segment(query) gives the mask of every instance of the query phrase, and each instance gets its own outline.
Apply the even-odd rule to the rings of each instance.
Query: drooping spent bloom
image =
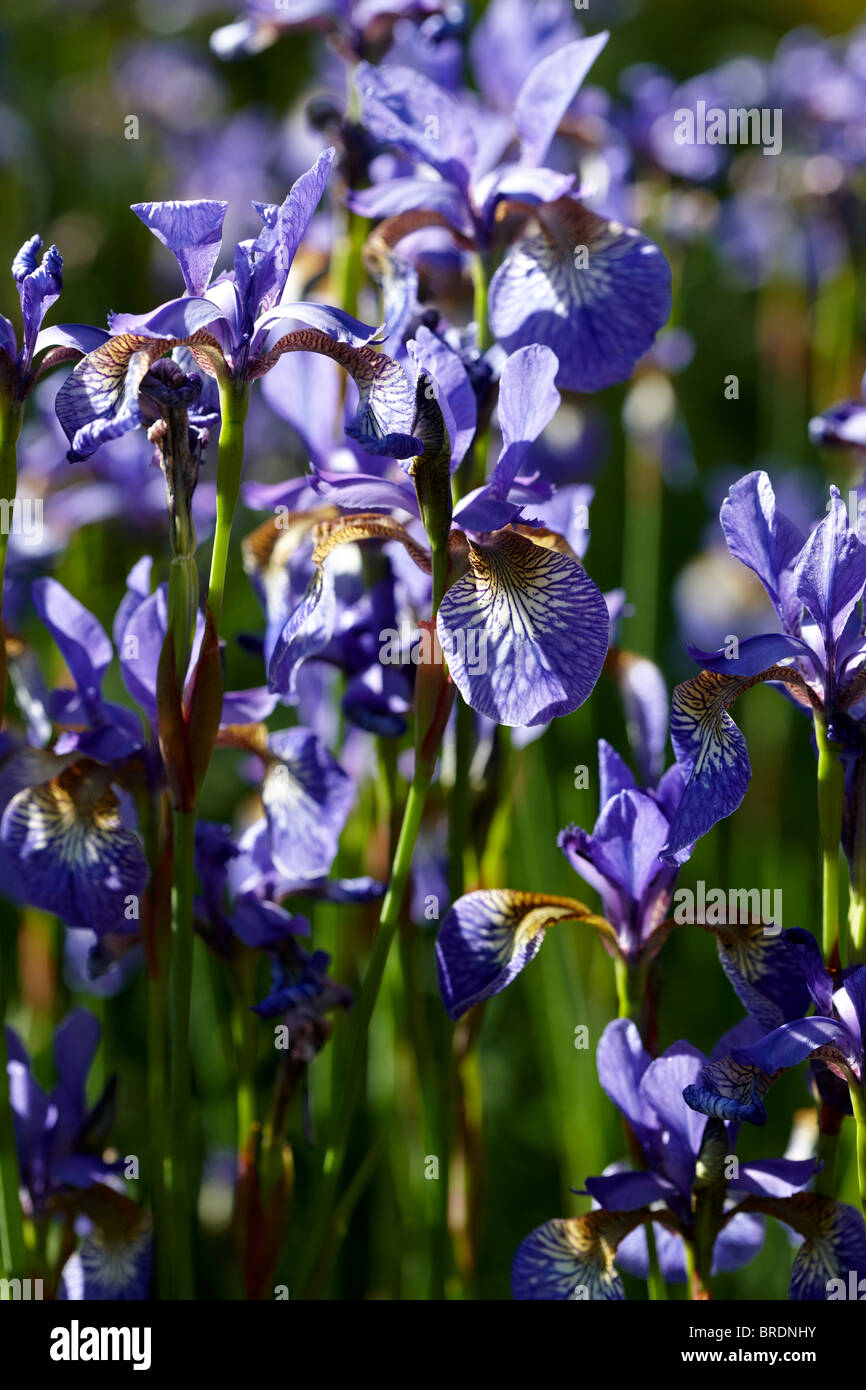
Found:
[[[853,1208],[801,1191],[820,1167],[814,1160],[771,1159],[745,1163],[734,1157],[735,1130],[718,1119],[696,1120],[682,1100],[683,1085],[698,1076],[707,1059],[687,1042],[676,1042],[655,1060],[645,1051],[635,1024],[621,1018],[608,1025],[598,1045],[599,1082],[624,1116],[636,1141],[638,1167],[615,1164],[602,1176],[586,1179],[586,1190],[599,1206],[582,1217],[549,1221],[532,1232],[517,1249],[512,1272],[513,1295],[519,1299],[578,1300],[624,1299],[624,1288],[616,1266],[644,1279],[649,1271],[645,1226],[653,1222],[660,1271],[667,1283],[683,1283],[687,1280],[686,1243],[691,1247],[700,1284],[705,1291],[713,1274],[740,1269],[758,1253],[764,1241],[763,1214],[773,1215],[806,1238],[795,1256],[790,1285],[790,1299],[826,1299],[828,1279],[852,1268],[866,1268],[866,1236],[861,1215]]]
[[[713,654],[689,647],[690,654],[703,668],[700,674],[677,687],[672,700],[671,740],[688,784],[661,855],[668,861],[739,807],[752,774],[745,740],[726,710],[742,692],[760,682],[780,683],[795,704],[824,723],[828,738],[843,751],[850,721],[860,719],[866,707],[866,639],[863,635],[857,607],[866,585],[866,546],[848,523],[846,508],[838,489],[831,486],[828,513],[807,538],[777,507],[768,475],[754,471],[732,486],[719,517],[732,555],[748,566],[760,579],[778,616],[781,631],[729,642]]]

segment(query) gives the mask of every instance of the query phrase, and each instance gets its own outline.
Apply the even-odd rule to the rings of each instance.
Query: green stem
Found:
[[[175,1235],[174,1268],[174,1297],[179,1300],[193,1298],[193,1279],[191,1254],[192,1232],[192,1190],[189,1133],[191,1097],[190,1017],[194,939],[194,869],[195,813],[174,810],[173,814],[174,850],[174,889],[170,983],[171,1029],[171,1050],[169,1114],[172,1151],[169,1186]]]
[[[7,1067],[8,1063],[5,1024],[5,1002],[2,953],[0,951],[0,1270],[4,1279],[25,1278],[26,1260],[22,1214],[19,1195],[19,1174]]]
[[[619,1017],[631,1019],[641,1028],[645,1006],[646,984],[648,961],[640,959],[634,962],[626,962],[618,954],[615,958],[615,977]]]
[[[840,1130],[837,1125],[830,1129],[820,1128],[816,1150],[816,1157],[823,1162],[823,1167],[814,1180],[815,1193],[832,1198],[836,1196],[836,1175]],[[822,1111],[826,1108],[822,1106]]]
[[[221,426],[218,447],[216,519],[209,584],[208,601],[215,625],[219,630],[225,586],[231,531],[239,496],[244,450],[244,428],[249,402],[248,387],[229,382],[220,384]]]
[[[255,1078],[258,1036],[255,1017],[249,1007],[249,1002],[254,996],[254,963],[251,958],[239,961],[237,987],[234,992],[232,1011],[232,1029],[237,1061],[237,1089],[236,1106],[237,1128],[237,1149],[239,1157],[245,1153],[256,1117]]]
[[[866,1093],[861,1085],[851,1084],[849,1088],[856,1129],[856,1154],[859,1189],[861,1204],[866,1214]]]
[[[9,537],[17,488],[17,441],[20,433],[23,413],[20,403],[13,402],[0,409],[0,504],[4,504],[3,524],[0,528],[0,724],[2,724],[6,698],[7,666],[2,611],[5,571]]]
[[[458,695],[456,699],[455,725],[456,733],[454,782],[449,792],[448,811],[449,893],[452,905],[464,892],[464,867],[469,818],[469,775],[474,739],[474,716],[471,707]]]
[[[625,507],[623,545],[623,586],[627,595],[635,604],[635,613],[628,619],[630,636],[628,644],[631,649],[649,657],[654,657],[657,643],[663,519],[663,492],[660,460],[650,453],[638,442],[629,437],[626,442],[625,477]]]
[[[860,964],[866,962],[866,747],[862,747],[859,755],[856,786],[855,821],[849,905],[848,925],[850,942],[850,964]]]
[[[309,1253],[300,1283],[303,1290],[316,1268],[333,1214],[333,1200],[345,1157],[353,1118],[362,1087],[366,1065],[366,1040],[397,926],[431,778],[430,773],[417,768],[409,791],[393,863],[390,883],[382,905],[378,931],[360,995],[351,1012],[351,1034],[347,1051],[347,1066],[324,1160],[319,1200],[313,1222],[313,1234],[308,1246]]]
[[[840,963],[844,964],[845,946],[840,925],[839,902],[839,855],[841,840],[844,796],[844,776],[836,745],[829,741],[825,719],[816,712],[814,725],[818,754],[817,778],[819,822],[822,850],[823,881],[822,886],[822,942],[825,959],[828,963],[838,942]]]
[[[648,1272],[647,1281],[648,1297],[650,1301],[667,1301],[667,1288],[660,1267],[654,1231],[654,1225],[652,1221],[647,1221],[645,1226],[648,1251]]]
[[[152,1172],[152,1196],[154,1216],[157,1286],[160,1297],[167,1298],[171,1281],[172,1255],[172,1217],[168,1202],[167,1178],[169,1148],[166,1127],[167,1081],[166,1064],[167,1001],[165,983],[150,975],[147,982],[148,1070],[148,1097]]]

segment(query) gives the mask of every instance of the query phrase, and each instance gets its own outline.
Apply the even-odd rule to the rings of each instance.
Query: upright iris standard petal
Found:
[[[376,67],[361,62],[356,69],[355,81],[361,104],[361,123],[374,138],[435,169],[443,179],[465,189],[476,153],[476,143],[469,123],[455,98],[413,69],[391,65]]]
[[[689,781],[672,821],[667,842],[660,852],[662,858],[672,862],[677,852],[698,839],[722,819],[737,809],[744,797],[752,773],[745,739],[727,712],[727,707],[750,682],[746,677],[727,677],[706,671],[674,688],[671,710],[671,739],[678,762]]]
[[[336,153],[332,147],[321,153],[313,166],[298,178],[281,206],[256,204],[264,223],[263,229],[251,247],[253,290],[251,298],[259,315],[277,303],[282,295],[294,257],[324,192]]]
[[[796,594],[818,625],[827,649],[838,640],[853,609],[862,595],[866,581],[866,547],[849,527],[846,508],[838,489],[834,485],[830,490],[831,497],[829,513],[809,536],[798,558],[794,576]]]
[[[562,400],[554,384],[559,367],[555,354],[548,348],[535,344],[517,350],[508,357],[501,373],[498,407],[498,417],[502,440],[502,450],[490,480],[491,494],[504,499],[518,474],[530,447],[554,417]]]
[[[274,864],[287,878],[308,879],[327,875],[337,852],[339,837],[354,803],[356,793],[354,784],[315,734],[308,729],[294,728],[270,735],[269,748],[275,758],[265,775],[262,796],[269,827],[270,846]]]
[[[55,640],[83,698],[98,696],[103,678],[113,656],[112,644],[98,620],[55,579],[47,578],[33,582],[32,597],[36,612]]]
[[[18,286],[24,332],[23,358],[26,371],[36,350],[37,337],[41,323],[48,310],[58,298],[62,289],[62,259],[56,247],[52,245],[44,254],[40,263],[38,256],[42,246],[41,238],[37,235],[29,239],[20,249],[12,263],[12,274]]]
[[[606,30],[598,34],[569,43],[541,59],[526,77],[516,98],[514,117],[521,141],[521,162],[529,166],[541,165],[559,125],[596,58],[604,47],[609,36]]]
[[[228,206],[226,202],[212,200],[170,201],[133,204],[132,210],[162,244],[174,254],[180,267],[188,294],[197,297],[202,295],[207,287],[220,250],[223,223]]]
[[[784,627],[790,632],[795,629],[801,606],[795,592],[794,577],[795,562],[804,544],[804,537],[793,523],[777,509],[772,486],[766,472],[756,471],[739,480],[730,489],[721,509],[720,520],[731,555],[752,569],[764,586]]]
[[[474,437],[477,425],[477,406],[475,394],[468,374],[459,354],[423,326],[406,346],[418,370],[426,373],[443,415],[451,447],[450,471],[454,472],[463,460]]]
[[[593,1211],[577,1218],[552,1220],[535,1229],[518,1248],[512,1267],[512,1290],[516,1300],[600,1301],[625,1299],[624,1289],[614,1264],[617,1246],[630,1232],[650,1218],[649,1208],[644,1207],[632,1212]]]
[[[568,197],[532,209],[527,228],[508,250],[490,285],[489,313],[491,329],[509,352],[536,342],[551,347],[559,360],[558,385],[578,391],[596,391],[626,379],[669,317],[671,302],[671,269],[660,250],[636,231],[597,216]]]
[[[28,902],[60,916],[70,926],[89,927],[98,933],[121,933],[137,926],[138,900],[149,878],[146,858],[137,836],[125,825],[118,800],[103,776],[77,763],[50,780],[19,791],[11,798],[0,821],[0,839],[16,870],[16,886]]]
[[[584,920],[610,935],[610,927],[580,902],[567,898],[505,890],[484,890],[467,894],[457,900],[442,922],[437,939],[436,952],[440,991],[447,1011],[453,1019],[458,1019],[473,1005],[502,991],[538,952],[547,928],[557,922]]]
[[[532,726],[573,711],[586,700],[598,680],[608,647],[609,615],[600,591],[575,559],[507,530],[469,545],[469,573],[449,588],[438,610],[437,631],[452,677],[465,701],[478,712],[506,726]]]

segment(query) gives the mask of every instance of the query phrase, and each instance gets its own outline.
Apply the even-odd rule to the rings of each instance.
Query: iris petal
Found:
[[[705,671],[675,688],[671,708],[671,739],[678,762],[688,779],[686,788],[672,821],[667,842],[660,852],[662,858],[671,861],[677,852],[698,839],[722,819],[738,808],[744,796],[752,773],[744,737],[727,713],[727,708],[750,682],[746,677],[727,677]]]
[[[308,879],[327,875],[337,852],[339,837],[354,803],[356,793],[354,784],[318,738],[308,729],[294,728],[270,735],[269,746],[276,759],[266,773],[262,793],[269,828],[271,853],[277,869],[288,878]]]
[[[95,790],[85,770],[77,764],[46,783],[22,789],[9,802],[0,821],[0,838],[16,869],[16,884],[30,904],[58,914],[68,925],[89,927],[95,931],[121,933],[137,923],[138,913],[132,919],[127,915],[128,897],[138,899],[148,879],[147,861],[137,836],[124,824],[117,799],[110,787]]]
[[[490,284],[490,327],[509,352],[536,342],[552,348],[560,362],[558,385],[579,391],[597,391],[627,378],[670,315],[672,273],[660,250],[634,230],[602,219],[568,197],[532,209],[525,232],[512,244]],[[527,215],[531,210],[525,205],[516,205]]]
[[[860,1297],[859,1281],[866,1277],[866,1233],[863,1216],[852,1206],[812,1193],[800,1193],[786,1198],[755,1197],[747,1199],[739,1209],[763,1213],[782,1221],[804,1238],[793,1263],[788,1296],[792,1301],[826,1301],[831,1298],[830,1281],[841,1281],[841,1289],[836,1296],[841,1298]]]
[[[175,255],[182,272],[187,291],[192,296],[200,296],[207,286],[221,246],[222,226],[228,206],[226,202],[207,200],[138,203],[132,206],[132,210],[162,244]]]
[[[592,1211],[578,1218],[552,1220],[535,1229],[518,1248],[512,1267],[512,1290],[516,1300],[604,1301],[625,1299],[623,1285],[614,1265],[617,1245],[626,1235],[649,1218],[649,1209],[645,1207],[633,1212]]]
[[[583,920],[612,936],[611,928],[580,902],[567,898],[507,890],[483,890],[467,894],[457,900],[442,922],[436,944],[437,967],[441,994],[447,1011],[453,1019],[458,1019],[473,1005],[502,991],[538,952],[547,928],[556,922]]]
[[[487,543],[469,542],[469,573],[449,588],[440,606],[437,621],[438,635],[453,679],[465,701],[478,712],[508,727],[537,725],[579,708],[598,681],[607,650],[609,629],[608,611],[600,591],[575,559],[507,530],[494,534]]]

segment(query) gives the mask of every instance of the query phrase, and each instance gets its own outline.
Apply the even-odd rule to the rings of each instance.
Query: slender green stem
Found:
[[[849,1088],[856,1129],[856,1154],[859,1189],[861,1204],[866,1214],[866,1095],[862,1086],[851,1084]]]
[[[645,1008],[646,984],[648,963],[645,959],[634,962],[627,962],[619,956],[615,956],[615,977],[618,1005],[618,1017],[632,1019],[641,1029]]]
[[[855,821],[848,920],[851,964],[860,964],[866,962],[866,747],[861,747],[856,780]]]
[[[5,1026],[5,999],[2,954],[0,950],[0,1270],[4,1279],[25,1278],[26,1260],[22,1215],[19,1194],[19,1174],[7,1068],[8,1062]]]
[[[353,1118],[362,1087],[366,1065],[366,1039],[397,927],[430,782],[430,773],[417,768],[409,791],[393,863],[390,883],[382,905],[378,930],[361,991],[351,1013],[351,1035],[346,1053],[347,1065],[324,1159],[322,1177],[307,1258],[300,1283],[303,1290],[316,1268],[333,1214],[333,1200],[344,1161]]]
[[[167,1003],[165,982],[150,975],[147,982],[148,1070],[148,1098],[152,1172],[152,1196],[154,1216],[157,1287],[161,1298],[167,1297],[171,1281],[172,1255],[172,1215],[168,1205],[167,1177],[169,1148],[166,1126],[167,1086],[166,1067]]]
[[[814,725],[818,754],[817,778],[819,822],[822,850],[823,881],[822,886],[822,942],[825,960],[829,961],[838,941],[840,962],[844,964],[845,947],[840,926],[839,901],[839,856],[841,840],[844,796],[844,775],[838,756],[838,748],[828,738],[826,723],[823,717],[816,713]]]
[[[249,388],[229,382],[220,384],[221,425],[218,448],[216,521],[213,546],[208,597],[208,602],[218,631],[220,622],[225,586],[231,531],[239,496],[244,450],[244,428],[249,402]]]
[[[463,893],[465,887],[464,878],[464,864],[469,821],[469,773],[474,741],[474,716],[472,710],[459,695],[456,700],[455,730],[456,734],[454,782],[449,792],[448,814],[449,892],[452,905]]]
[[[657,645],[664,498],[660,460],[647,450],[643,443],[630,437],[626,440],[624,530],[622,547],[623,563],[623,588],[635,605],[634,613],[629,619],[629,647],[649,657],[654,657]]]
[[[820,1195],[833,1198],[836,1194],[836,1174],[840,1131],[837,1127],[831,1130],[820,1129],[816,1150],[816,1157],[823,1162],[823,1167],[814,1180],[815,1192]]]
[[[172,946],[170,981],[171,1039],[170,1093],[169,1112],[172,1152],[169,1185],[175,1231],[174,1275],[174,1296],[178,1299],[193,1298],[192,1247],[192,1188],[190,1154],[191,1064],[189,1039],[194,938],[194,869],[195,813],[174,810],[173,815],[174,851]]]
[[[648,1297],[650,1301],[667,1301],[667,1288],[661,1270],[659,1262],[653,1222],[648,1220],[645,1227],[648,1251],[648,1270],[647,1281]]]
[[[237,1128],[237,1148],[239,1156],[243,1155],[249,1142],[252,1128],[256,1118],[255,1080],[258,1034],[255,1027],[256,1019],[249,1007],[249,1000],[254,997],[254,963],[250,957],[239,962],[237,987],[234,991],[232,1011],[232,1029],[237,1061],[237,1089],[236,1106]]]
[[[22,422],[22,410],[19,402],[11,402],[0,408],[0,504],[3,508],[3,523],[0,527],[0,724],[2,724],[6,695],[7,669],[2,610],[6,561],[10,529],[13,517],[13,510],[17,489],[17,442]]]
[[[479,348],[485,352],[491,345],[492,341],[488,316],[488,299],[490,270],[488,259],[480,253],[473,256],[471,269],[473,286],[473,315],[477,327]]]

